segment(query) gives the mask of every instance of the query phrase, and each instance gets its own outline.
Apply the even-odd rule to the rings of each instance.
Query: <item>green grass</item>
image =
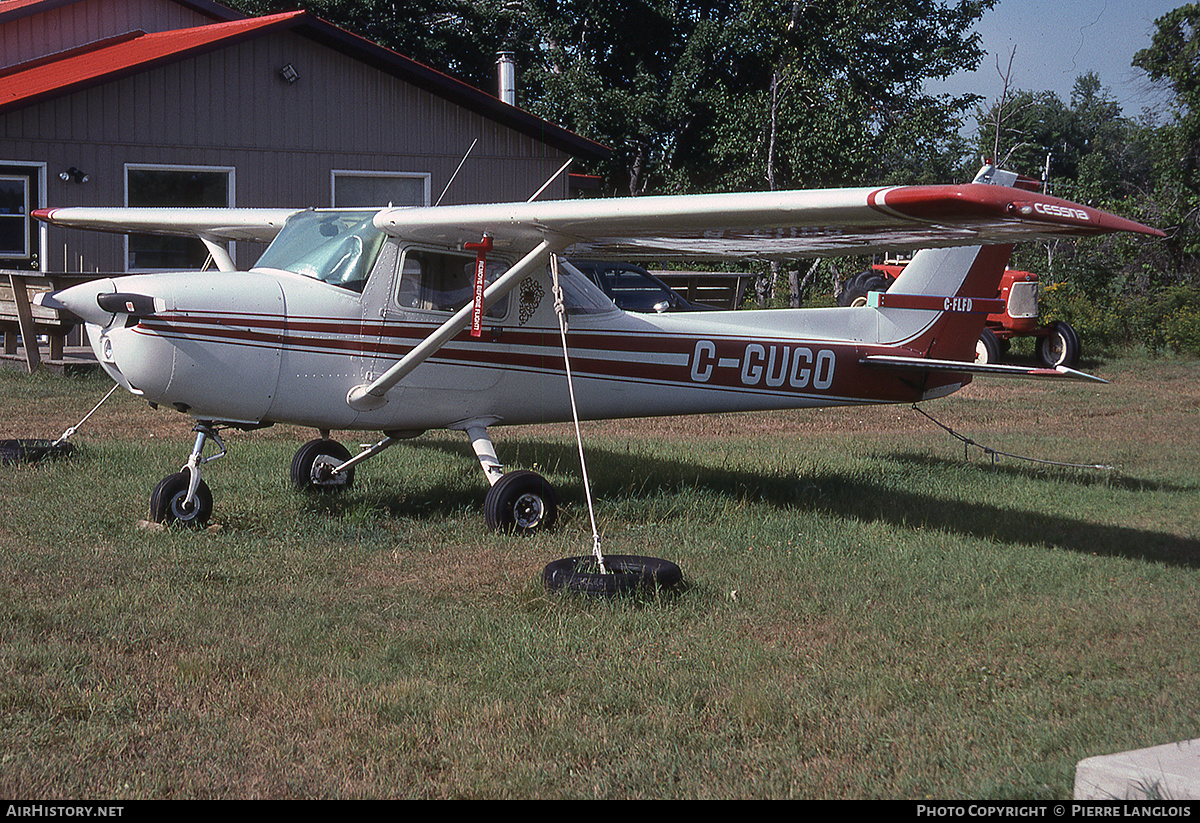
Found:
[[[682,565],[688,588],[661,598],[597,601],[547,594],[539,582],[544,563],[591,548],[572,431],[549,426],[496,432],[502,460],[546,473],[564,498],[558,531],[525,539],[493,535],[482,526],[483,479],[464,437],[432,434],[390,450],[361,468],[353,491],[332,500],[298,496],[287,489],[286,466],[307,432],[280,428],[228,437],[230,455],[208,466],[219,528],[200,534],[140,530],[153,483],[182,463],[192,441],[186,419],[116,394],[79,432],[73,458],[45,465],[0,466],[0,796],[36,798],[368,797],[673,798],[1067,798],[1077,761],[1087,756],[1196,737],[1200,728],[1199,514],[1200,364],[1132,356],[1093,367],[1115,382],[1108,387],[983,382],[926,409],[964,434],[997,449],[1056,461],[1118,464],[1116,473],[1057,468],[1004,458],[994,465],[906,408],[838,410],[584,425],[589,468],[606,552],[663,556]],[[0,437],[55,437],[107,391],[105,380],[0,374]]]

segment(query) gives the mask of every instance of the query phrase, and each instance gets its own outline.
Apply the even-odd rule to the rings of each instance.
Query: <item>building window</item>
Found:
[[[30,181],[28,177],[0,175],[0,259],[8,260],[29,258],[30,254],[29,207],[30,201]]]
[[[126,165],[126,200],[129,207],[231,207],[233,199],[234,170],[229,168]],[[204,268],[209,258],[209,252],[198,239],[149,235],[129,234],[127,242],[127,270],[183,270]]]
[[[332,206],[338,208],[405,206],[426,206],[430,204],[430,175],[426,173],[404,173],[332,170]]]

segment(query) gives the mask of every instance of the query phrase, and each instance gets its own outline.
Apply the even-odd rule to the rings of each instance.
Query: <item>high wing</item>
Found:
[[[489,235],[498,249],[522,254],[544,242],[551,251],[577,256],[648,260],[788,259],[863,253],[888,249],[1000,244],[1045,237],[1083,236],[1124,230],[1163,237],[1160,231],[1098,210],[1012,186],[1016,175],[986,166],[972,184],[956,185],[880,187],[567,200],[424,207],[388,207],[377,211],[374,224],[381,230],[408,241],[456,247]],[[209,245],[236,240],[271,241],[298,208],[102,208],[72,207],[37,210],[33,216],[57,226],[107,231],[197,236]]]
[[[1003,244],[1044,237],[1083,236],[1123,230],[1163,237],[1161,231],[1094,209],[1029,191],[978,182],[953,186],[917,186],[669,196],[384,209],[375,218],[376,227],[405,240],[454,246],[490,235],[496,247],[522,251],[544,241],[557,252],[577,256],[651,260],[759,258],[776,260],[863,253],[884,249]]]
[[[225,243],[241,240],[268,243],[279,233],[287,219],[300,209],[239,208],[77,207],[34,210],[33,216],[48,223],[64,227],[123,233],[138,233],[194,237],[203,242],[218,269],[233,272],[236,268]]]
[[[246,241],[269,242],[279,233],[287,219],[302,209],[253,208],[67,207],[34,210],[33,217],[56,226],[122,233],[137,233],[210,238],[219,241]]]

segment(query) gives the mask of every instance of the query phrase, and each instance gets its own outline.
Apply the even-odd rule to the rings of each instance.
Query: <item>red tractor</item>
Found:
[[[1003,275],[998,296],[1006,302],[1005,313],[990,314],[977,346],[976,363],[997,363],[1007,353],[1012,337],[1038,337],[1037,351],[1040,362],[1050,369],[1057,366],[1076,367],[1080,356],[1080,344],[1075,330],[1064,321],[1056,321],[1044,326],[1039,325],[1039,277],[1034,273],[1008,269]],[[889,259],[845,280],[837,302],[843,306],[865,306],[867,292],[886,291],[903,269],[907,259]]]

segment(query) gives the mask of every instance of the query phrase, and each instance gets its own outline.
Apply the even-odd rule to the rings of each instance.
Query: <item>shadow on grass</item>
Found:
[[[785,510],[811,511],[864,522],[879,522],[910,529],[923,528],[1000,542],[1050,546],[1085,554],[1147,560],[1187,567],[1200,567],[1200,540],[1169,533],[1088,521],[1068,516],[947,498],[915,489],[905,489],[858,474],[822,469],[789,476],[707,467],[684,460],[663,459],[590,447],[587,456],[593,495],[597,500],[648,499],[689,489],[745,501],[764,503]],[[350,498],[328,497],[318,499],[318,509],[335,515],[349,505],[365,505],[396,517],[450,516],[467,507],[481,508],[486,490],[482,480],[471,490],[445,482],[415,492],[403,489],[383,490],[365,496],[356,490]],[[1047,495],[1061,495],[1061,485],[1106,485],[1124,492],[1189,491],[1187,487],[1111,475],[998,464],[978,466],[979,471],[1047,483]],[[519,446],[524,465],[533,460],[571,478],[557,485],[560,501],[582,500],[583,494],[577,470],[578,454],[573,444],[525,441]],[[926,455],[902,453],[879,458],[936,474],[961,470],[965,463]],[[470,451],[448,441],[416,441],[406,447],[438,450],[474,461]]]
[[[886,455],[886,459],[893,462],[926,468],[943,469],[973,465],[982,470],[1006,477],[1055,481],[1083,487],[1104,487],[1131,492],[1195,492],[1197,487],[1127,476],[1119,472],[1061,465],[1050,463],[1022,462],[1017,458],[1000,455],[998,462],[990,462],[988,457],[976,457],[971,460],[954,459],[919,453],[898,453]]]

